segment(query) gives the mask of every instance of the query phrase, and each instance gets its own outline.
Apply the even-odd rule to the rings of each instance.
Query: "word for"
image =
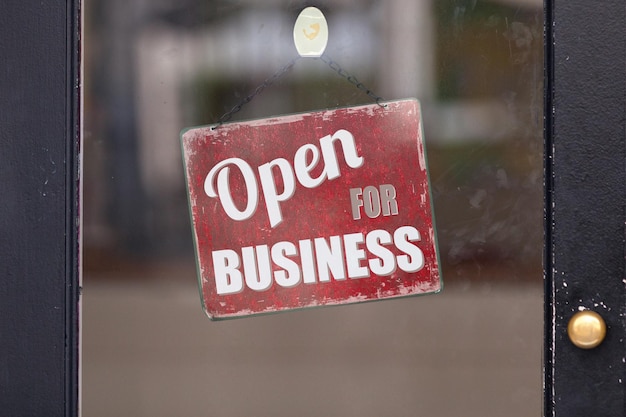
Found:
[[[353,188],[349,190],[352,209],[353,220],[357,220],[361,219],[361,212],[360,208],[363,207],[366,215],[370,218],[377,218],[381,213],[385,216],[398,215],[398,205],[396,199],[396,191],[394,186],[386,183],[380,186],[380,194],[376,187],[372,186],[368,186],[364,189],[358,188]]]
[[[342,147],[344,158],[349,167],[355,169],[363,166],[364,158],[358,155],[353,135],[348,130],[340,129],[335,134],[326,136],[320,139],[321,157],[323,161],[323,168],[317,177],[312,177],[311,173],[317,166],[320,161],[320,149],[312,144],[305,144],[297,150],[294,157],[293,166],[284,158],[275,159],[258,167],[259,178],[271,227],[277,226],[283,219],[280,204],[290,199],[295,193],[295,179],[303,186],[307,188],[316,188],[326,180],[333,180],[341,175],[334,145],[334,141],[339,141]],[[211,169],[205,179],[204,186],[205,193],[212,198],[218,197],[226,213],[231,219],[240,221],[248,219],[256,213],[259,197],[259,189],[257,179],[253,170],[247,162],[239,158],[229,158],[220,162]],[[243,176],[245,184],[247,201],[244,210],[239,210],[234,202],[229,183],[230,171],[231,166],[238,168]],[[276,168],[284,186],[282,192],[278,192],[274,176]]]
[[[244,285],[255,291],[267,291],[274,283],[285,288],[292,288],[302,283],[309,284],[331,281],[331,277],[337,281],[352,279],[366,278],[373,274],[380,276],[388,276],[394,273],[397,268],[409,273],[417,272],[424,267],[424,253],[414,242],[420,242],[421,238],[419,231],[411,226],[401,226],[392,234],[385,230],[375,229],[366,234],[356,233],[321,238],[300,240],[297,244],[285,241],[278,242],[271,246],[265,245],[242,247],[240,253],[230,249],[213,251],[212,256],[217,294],[222,295],[238,293],[244,290]],[[395,248],[395,253],[390,249]]]

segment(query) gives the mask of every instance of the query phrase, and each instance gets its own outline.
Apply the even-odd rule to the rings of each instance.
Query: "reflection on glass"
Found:
[[[542,1],[532,0],[346,0],[329,2],[193,0],[127,1],[85,1],[85,199],[84,400],[85,415],[274,415],[437,416],[534,415],[540,412],[541,393],[542,107]],[[445,289],[441,295],[344,307],[318,309],[222,323],[209,323],[200,308],[179,138],[181,128],[215,123],[296,56],[292,25],[306,6],[317,6],[327,18],[329,35],[325,55],[385,100],[418,97],[425,114],[424,123]],[[304,57],[230,116],[235,120],[370,103],[374,100],[321,59]]]

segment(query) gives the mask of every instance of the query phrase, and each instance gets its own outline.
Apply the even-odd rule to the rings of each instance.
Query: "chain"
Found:
[[[384,104],[380,104],[383,98],[377,95],[362,83],[354,76],[350,74],[342,68],[338,63],[334,61],[329,57],[324,54],[320,56],[320,60],[325,63],[342,77],[354,85],[360,90],[364,92],[370,97],[381,107],[385,108],[387,106]]]
[[[217,124],[212,128],[215,129],[229,121],[235,113],[239,112],[241,108],[262,92],[267,87],[271,85],[289,71],[300,57],[296,57],[266,80],[260,85],[250,94],[243,99],[229,111],[219,118]],[[334,61],[326,55],[321,55],[320,60],[325,63],[342,77],[362,91],[374,100],[381,107],[385,108],[387,105],[381,103],[382,97],[378,96],[372,91],[364,85],[355,77],[340,67],[338,63]]]
[[[267,87],[271,85],[284,75],[294,66],[296,62],[300,57],[295,57],[297,58],[292,59],[289,63],[280,69],[270,77],[263,81],[263,83],[257,87],[254,91],[243,99],[229,111],[219,118],[217,125],[212,128],[215,129],[225,123],[229,121],[235,113],[239,112],[242,108],[245,105],[258,95]]]

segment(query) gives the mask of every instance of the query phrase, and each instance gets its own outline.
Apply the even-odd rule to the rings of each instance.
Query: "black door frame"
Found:
[[[624,414],[624,347],[626,303],[624,284],[625,277],[626,137],[625,129],[626,65],[626,9],[621,0],[607,0],[601,4],[580,0],[546,0],[545,203],[545,281],[546,285],[545,332],[545,415],[558,417],[595,416],[617,417]],[[0,195],[0,272],[0,410],[11,416],[44,415],[74,417],[79,415],[80,209],[80,61],[81,0],[49,0],[45,2],[0,2]],[[608,324],[607,339],[596,349],[585,351],[572,346],[566,335],[567,320],[580,308],[597,310]]]
[[[79,305],[80,277],[79,170],[80,158],[80,0],[14,1],[0,1],[0,308],[0,414],[8,416],[79,416]]]
[[[625,272],[626,142],[625,122],[626,78],[626,8],[622,0],[595,2],[580,0],[555,0],[546,2],[546,21],[545,184],[545,352],[545,415],[558,417],[597,416],[613,417],[625,415],[624,379],[626,290]],[[591,350],[580,350],[570,342],[567,333],[568,320],[582,308],[598,312],[607,323],[607,337],[601,345]]]

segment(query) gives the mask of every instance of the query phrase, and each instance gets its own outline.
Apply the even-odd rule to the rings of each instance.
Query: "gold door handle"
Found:
[[[569,338],[573,344],[582,349],[592,349],[600,345],[606,337],[606,324],[602,317],[596,312],[588,310],[584,310],[573,315],[568,324],[567,330]]]

